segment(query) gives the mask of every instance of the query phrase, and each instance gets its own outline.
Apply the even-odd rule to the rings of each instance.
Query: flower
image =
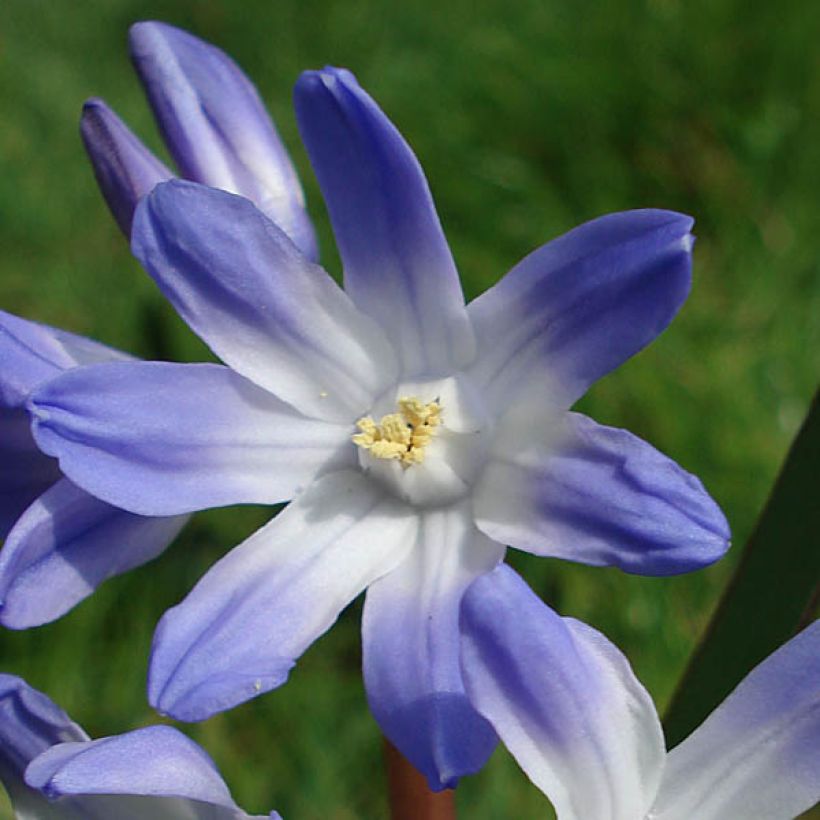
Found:
[[[0,538],[6,538],[0,557],[0,625],[16,629],[39,625],[62,616],[108,578],[151,560],[167,548],[189,516],[147,517],[127,512],[93,497],[62,475],[56,461],[40,451],[31,435],[29,414],[24,406],[28,392],[64,371],[95,362],[130,360],[127,355],[92,340],[0,311],[0,358],[4,364],[0,378]]]
[[[164,23],[149,21],[134,24],[128,33],[131,56],[167,146],[183,177],[245,196],[283,229],[306,255],[315,259],[317,252],[313,227],[305,211],[303,192],[290,159],[254,85],[223,51],[184,31]],[[121,230],[129,237],[136,202],[159,182],[173,178],[174,174],[142,144],[105,102],[94,97],[84,104],[80,132],[101,190]]]
[[[155,707],[182,720],[200,720],[284,683],[295,661],[359,593],[367,589],[362,628],[364,677],[370,706],[383,732],[437,789],[482,766],[496,744],[495,734],[466,698],[459,663],[459,606],[464,589],[503,560],[505,546],[656,576],[693,570],[719,559],[728,546],[728,528],[721,512],[696,479],[631,434],[565,411],[590,385],[646,345],[667,325],[689,291],[692,219],[666,210],[631,211],[594,220],[530,254],[494,287],[465,308],[459,280],[418,161],[396,129],[348,71],[330,68],[301,75],[295,98],[300,129],[327,203],[344,267],[344,291],[246,199],[180,180],[160,184],[136,207],[131,247],[177,310],[226,364],[112,363],[66,374],[37,390],[30,401],[36,440],[80,486],[139,514],[168,515],[228,504],[292,502],[286,510],[215,565],[182,603],[167,612],[156,630],[149,673],[149,698]]]
[[[176,729],[162,725],[143,728],[125,734],[92,741],[54,702],[18,677],[0,673],[0,780],[6,786],[17,816],[29,820],[111,820],[178,820],[181,816],[193,820],[252,820],[237,807],[210,757],[200,747]],[[268,820],[282,820],[273,811]]]
[[[562,618],[545,605],[509,567],[502,566],[478,579],[464,596],[462,661],[467,690],[475,706],[490,722],[531,781],[551,799],[559,820],[791,820],[820,800],[820,620],[811,625],[757,666],[693,734],[667,754],[657,711],[623,655],[601,633],[571,618]]]

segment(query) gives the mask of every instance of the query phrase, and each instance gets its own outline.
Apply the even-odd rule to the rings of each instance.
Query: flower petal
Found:
[[[53,798],[71,795],[115,794],[166,797],[179,797],[232,809],[237,807],[210,757],[195,743],[171,726],[158,725],[135,730],[125,734],[92,741],[62,743],[41,754],[29,767],[26,774],[27,783]]]
[[[51,812],[48,803],[39,793],[29,788],[24,781],[24,771],[31,760],[54,744],[66,741],[84,740],[88,737],[68,716],[47,697],[16,676],[0,674],[0,780],[6,788],[13,803],[18,817],[36,820],[62,816],[55,812]]]
[[[0,407],[0,539],[5,538],[20,516],[32,502],[62,476],[57,461],[41,453],[32,437],[30,417],[24,409],[7,409]]]
[[[373,100],[359,86],[354,76],[346,70],[330,68],[303,73],[295,87],[295,105],[300,131],[324,195],[344,267],[345,287],[358,307],[378,320],[401,357],[405,376],[454,372],[472,361],[475,347],[454,262],[441,228],[424,174],[409,146]]]
[[[81,136],[94,171],[97,182],[112,214],[126,237],[130,236],[133,213],[140,198],[149,192],[157,183],[174,177],[173,172],[154,156],[112,110],[101,99],[93,98],[84,103],[80,126]]]
[[[132,240],[133,250],[186,321],[229,366],[310,416],[351,422],[369,408],[372,400],[397,378],[394,355],[377,325],[354,307],[346,295],[322,269],[306,261],[284,234],[245,199],[192,183],[177,180],[159,185],[142,201],[135,216]]]
[[[461,506],[428,511],[422,515],[416,546],[401,565],[368,588],[363,617],[363,663],[366,688],[370,707],[385,735],[427,779],[431,789],[454,788],[461,776],[474,773],[485,764],[498,740],[486,721],[475,712],[465,695],[459,660],[459,608],[464,591],[476,577],[491,570],[503,558],[504,548],[476,531],[465,504]]]
[[[650,815],[651,820],[723,820],[730,818],[749,820],[790,820],[815,805],[820,799],[820,628],[820,621],[816,621],[755,668],[693,734],[669,753],[667,766],[656,802]]]
[[[494,286],[471,303],[467,309],[478,339],[479,355],[470,375],[498,405],[521,384],[546,377],[563,388],[568,407],[585,392],[589,385],[634,355],[665,329],[689,293],[693,219],[675,212],[656,210],[638,210],[608,215],[586,223],[531,253]]]
[[[44,493],[22,516],[10,533],[0,554],[0,623],[7,628],[21,629],[43,624],[61,617],[105,580],[149,561],[165,550],[187,520],[187,516],[155,518],[135,515],[111,506],[89,495],[63,478]]]
[[[239,503],[276,503],[289,499],[318,472],[353,458],[349,427],[305,418],[287,405],[221,365],[131,362],[106,364],[74,369],[48,382],[32,394],[30,407],[34,420],[34,435],[43,451],[59,458],[62,471],[77,485],[113,505],[143,515],[175,515],[199,509]]]
[[[134,24],[130,31],[131,55],[169,149],[184,177],[247,197],[286,233],[308,258],[316,260],[318,255],[314,232],[306,212],[303,193],[293,165],[254,86],[232,59],[219,49],[186,32],[166,24],[152,21]]]
[[[489,462],[475,489],[474,500],[477,525],[494,540],[540,555],[562,558],[598,566],[616,566],[627,572],[646,575],[667,575],[691,571],[717,561],[728,550],[730,533],[724,516],[698,480],[645,442],[623,430],[602,426],[583,416],[568,413],[565,441],[547,458],[525,454],[504,459],[497,455]]]
[[[20,407],[28,394],[36,385],[74,365],[73,361],[65,349],[53,336],[46,327],[0,311],[0,356],[4,365],[0,376],[0,406],[7,408]]]
[[[462,661],[466,689],[475,707],[489,720],[505,745],[534,784],[551,799],[559,820],[639,820],[643,818],[656,792],[664,764],[664,746],[660,723],[649,695],[634,676],[626,658],[602,634],[571,618],[561,618],[542,602],[513,570],[504,565],[478,579],[466,593],[462,609]]]
[[[87,338],[31,321],[0,311],[0,360],[4,364],[0,376],[0,407],[13,408],[22,406],[29,392],[40,383],[76,365],[100,361],[131,358],[125,354]]]
[[[149,699],[155,708],[180,720],[202,720],[284,683],[297,658],[334,623],[341,610],[373,581],[399,563],[416,538],[417,520],[408,507],[393,499],[358,472],[346,471],[324,476],[307,489],[278,516],[215,565],[180,605],[168,611],[160,622],[154,640],[149,676]]]

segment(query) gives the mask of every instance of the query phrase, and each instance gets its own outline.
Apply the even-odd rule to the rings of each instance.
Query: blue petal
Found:
[[[535,458],[525,454],[491,460],[476,487],[474,498],[477,525],[494,540],[540,555],[562,558],[598,566],[616,566],[627,572],[646,575],[668,575],[696,570],[721,558],[729,547],[730,532],[725,517],[697,479],[646,443],[624,430],[602,426],[579,414],[568,414],[567,439],[548,457]]]
[[[723,820],[728,817],[749,820],[790,820],[815,805],[820,799],[820,632],[820,620],[815,622],[757,666],[691,736],[670,752],[661,787],[651,817],[660,820]]]
[[[476,580],[464,597],[461,622],[463,631],[462,664],[467,691],[476,709],[488,719],[505,745],[534,784],[549,797],[560,820],[639,820],[645,818],[660,781],[665,755],[661,727],[651,699],[632,672],[627,659],[602,634],[573,619],[560,617],[545,605],[509,567],[503,565]]]
[[[20,407],[28,394],[35,386],[74,364],[68,353],[45,327],[0,311],[0,358],[4,364],[0,376],[0,406],[8,408]]]
[[[278,516],[215,565],[181,604],[168,611],[160,622],[154,640],[149,675],[149,699],[154,707],[182,721],[202,720],[284,683],[297,658],[334,623],[342,609],[370,583],[397,565],[414,542],[418,522],[410,509],[386,494],[358,472],[346,471],[324,476],[307,489]]]
[[[41,795],[28,787],[24,781],[24,772],[30,761],[54,744],[68,741],[85,740],[87,736],[65,713],[43,694],[34,689],[21,679],[12,675],[0,674],[0,780],[6,788],[19,816],[36,818],[41,816],[50,817],[46,802]]]
[[[22,516],[10,533],[0,554],[0,623],[8,628],[21,629],[46,623],[62,616],[106,579],[149,561],[158,555],[171,543],[188,517],[152,518],[130,514],[96,499],[73,485],[66,479],[62,479],[44,493]]]
[[[0,539],[4,538],[20,516],[32,502],[62,476],[56,460],[45,455],[41,452],[32,438],[30,417],[24,409],[5,409],[0,406]]]
[[[356,309],[345,294],[322,269],[308,262],[287,237],[246,199],[189,182],[173,181],[161,184],[140,203],[134,222],[132,245],[136,254],[186,321],[229,366],[310,416],[352,423],[396,377],[395,358],[377,324]]]
[[[130,47],[133,60],[169,149],[183,175],[189,179],[245,196],[250,199],[285,232],[308,258],[315,260],[318,256],[314,231],[305,210],[303,193],[293,165],[255,88],[238,66],[221,50],[175,27],[157,22],[141,22],[130,28]]]
[[[143,515],[167,516],[236,503],[276,503],[287,500],[321,471],[354,458],[349,427],[306,418],[292,408],[221,365],[126,362],[76,368],[46,383],[33,393],[29,405],[34,421],[34,434],[42,451],[59,458],[62,471],[77,485],[113,505]]]
[[[159,725],[139,729],[125,734],[93,741],[63,743],[42,754],[27,768],[26,781],[52,798],[68,796],[103,794],[185,798],[231,809],[237,809],[228,789],[209,756],[194,742],[172,727]]]
[[[0,360],[4,364],[0,373],[0,407],[13,408],[22,406],[29,392],[40,383],[76,365],[100,361],[129,358],[126,354],[84,337],[31,321],[0,311]]]
[[[495,403],[501,406],[519,386],[547,378],[560,386],[568,408],[594,382],[638,352],[666,328],[688,295],[691,274],[692,218],[670,211],[638,210],[608,215],[585,224],[531,253],[496,285],[471,303],[468,309],[476,334],[480,353],[471,374]]]
[[[460,507],[423,513],[416,546],[400,566],[372,585],[367,592],[363,620],[363,663],[368,702],[384,734],[424,776],[433,790],[455,787],[460,777],[477,772],[484,765],[497,744],[497,737],[485,720],[475,712],[465,695],[459,660],[459,608],[464,591],[476,577],[491,570],[502,558],[505,550],[482,535],[473,526],[467,509]]]
[[[96,180],[114,218],[125,235],[130,236],[133,213],[140,198],[149,192],[159,182],[172,178],[174,174],[148,150],[113,111],[101,99],[90,99],[84,104],[80,127],[81,136],[94,170]]]
[[[344,267],[345,287],[357,305],[381,324],[400,356],[406,376],[454,372],[471,361],[474,354],[474,341],[465,310],[459,279],[424,176],[416,158],[398,131],[347,70],[329,69],[303,73],[295,87],[295,105],[300,130],[326,201]]]

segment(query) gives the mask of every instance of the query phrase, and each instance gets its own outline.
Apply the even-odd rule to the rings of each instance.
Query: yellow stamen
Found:
[[[399,460],[404,467],[424,462],[425,449],[436,433],[436,428],[441,424],[441,408],[437,401],[430,402],[426,404],[414,397],[402,397],[397,402],[399,412],[385,415],[378,424],[369,416],[363,417],[355,423],[360,432],[352,436],[352,442],[371,453],[375,458]]]

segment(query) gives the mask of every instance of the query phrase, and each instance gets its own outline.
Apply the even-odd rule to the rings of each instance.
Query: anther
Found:
[[[355,422],[359,432],[352,436],[353,443],[369,452],[372,456],[382,459],[397,460],[405,467],[424,462],[426,448],[436,433],[436,428],[441,424],[441,408],[437,401],[425,403],[414,397],[404,397],[397,400],[398,412],[383,416],[378,424],[368,415]]]

